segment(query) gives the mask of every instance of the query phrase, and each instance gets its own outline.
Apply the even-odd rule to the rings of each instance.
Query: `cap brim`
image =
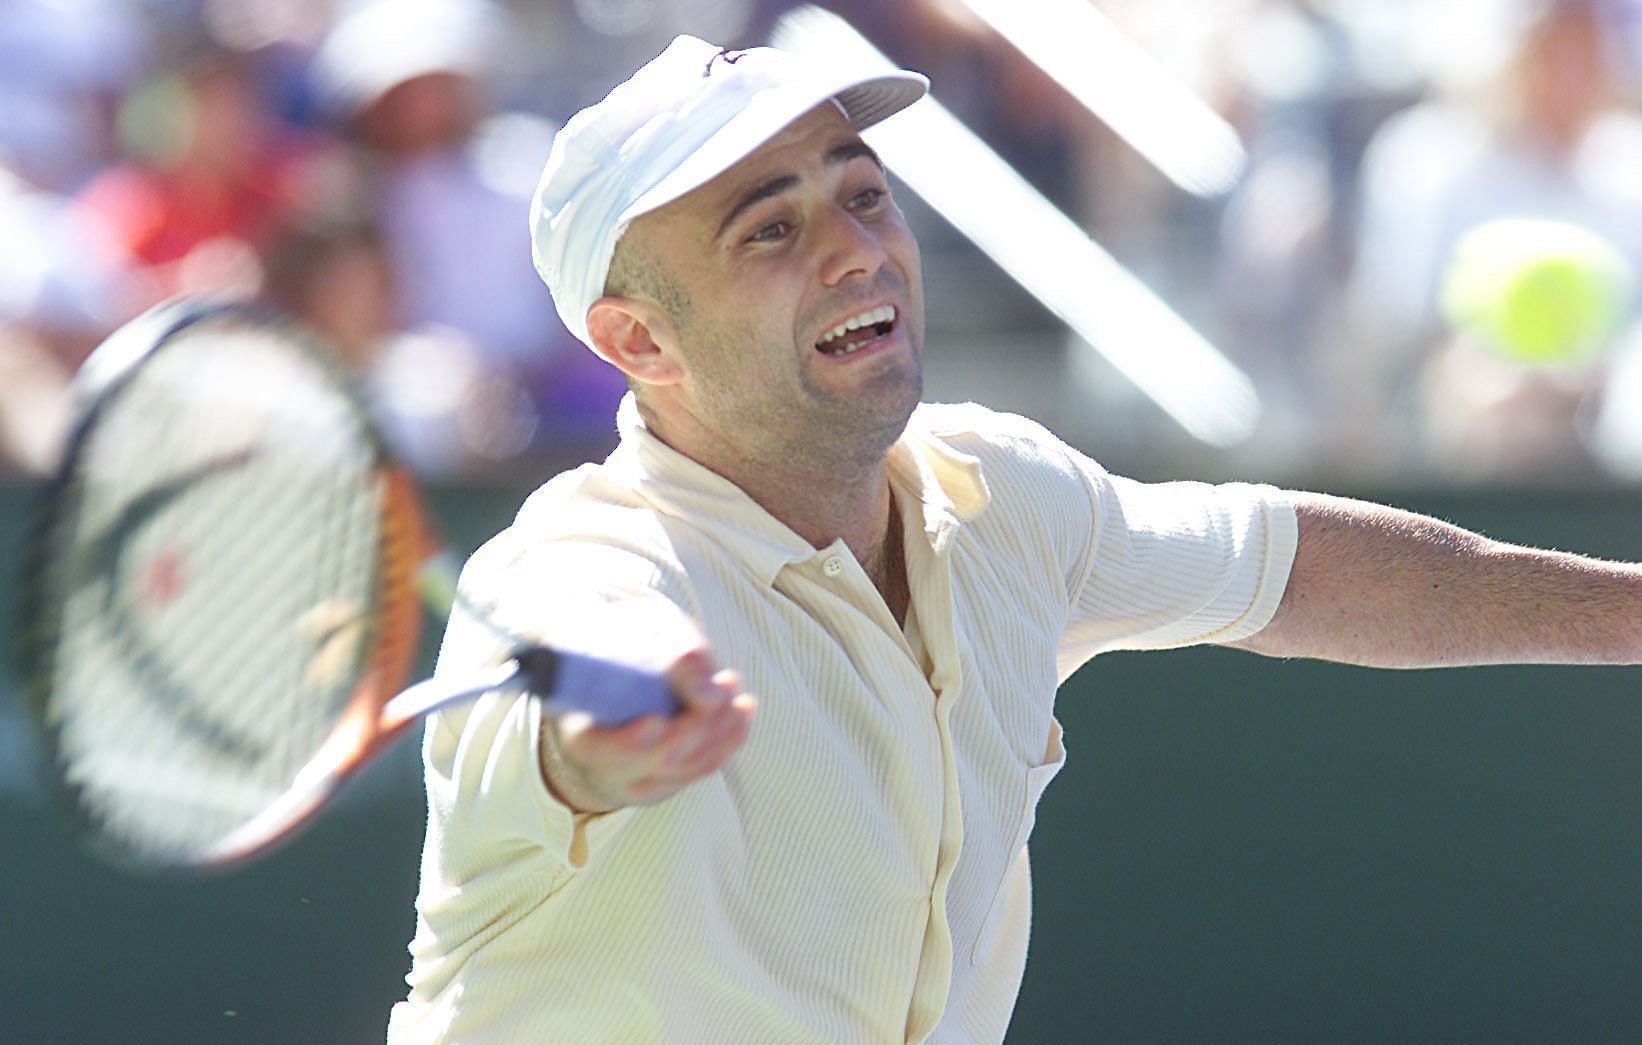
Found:
[[[762,92],[665,177],[623,210],[619,220],[622,225],[681,197],[726,171],[813,108],[835,99],[856,130],[865,130],[907,107],[927,94],[928,80],[921,75],[903,70],[863,76],[857,74],[832,80],[819,79]]]

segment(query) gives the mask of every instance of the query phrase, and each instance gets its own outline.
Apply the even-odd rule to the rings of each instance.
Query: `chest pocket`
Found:
[[[1065,763],[1065,754],[1059,722],[1052,718],[1044,763],[1028,768],[1025,773],[1022,800],[1015,829],[1008,850],[1009,855],[1001,875],[992,892],[992,898],[971,954],[972,964],[978,964],[989,949],[1000,920],[1008,904],[1010,880],[1034,826],[1036,807],[1044,791]]]

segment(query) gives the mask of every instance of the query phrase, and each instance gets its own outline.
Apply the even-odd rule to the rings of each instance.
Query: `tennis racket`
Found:
[[[41,501],[24,564],[23,659],[30,704],[48,748],[47,768],[72,825],[97,851],[143,869],[213,869],[240,864],[288,838],[324,806],[343,781],[431,709],[492,692],[535,694],[552,714],[581,710],[607,726],[675,709],[662,676],[504,635],[512,656],[487,674],[460,680],[431,679],[402,690],[416,653],[423,593],[444,613],[455,596],[453,559],[436,549],[410,477],[392,458],[334,354],[311,333],[275,314],[242,304],[189,299],[162,305],[117,331],[86,360],[75,380],[77,419],[62,463]]]

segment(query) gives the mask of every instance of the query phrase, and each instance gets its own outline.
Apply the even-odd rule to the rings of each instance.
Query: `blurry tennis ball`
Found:
[[[1634,275],[1627,260],[1603,238],[1574,224],[1536,219],[1500,219],[1476,226],[1459,240],[1449,260],[1441,292],[1442,311],[1454,330],[1472,334],[1510,360],[1529,365],[1572,365],[1590,360],[1618,332],[1628,316],[1635,289]]]

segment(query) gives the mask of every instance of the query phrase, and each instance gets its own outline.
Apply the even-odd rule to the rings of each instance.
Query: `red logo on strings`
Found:
[[[158,609],[167,606],[177,597],[184,585],[185,575],[182,553],[174,548],[167,548],[154,555],[142,569],[139,585],[141,601],[146,608]]]

